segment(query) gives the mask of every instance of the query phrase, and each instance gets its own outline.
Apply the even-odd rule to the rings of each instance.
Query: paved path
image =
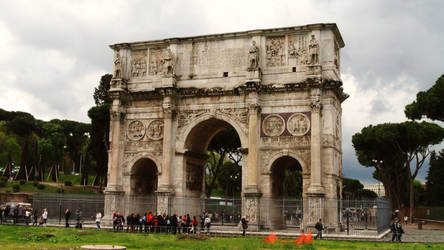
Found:
[[[440,230],[427,230],[409,229],[405,229],[405,235],[404,233],[401,240],[404,242],[414,242],[433,243],[443,243],[444,241],[444,231]],[[390,233],[384,237],[382,241],[391,241],[392,235],[392,233]]]

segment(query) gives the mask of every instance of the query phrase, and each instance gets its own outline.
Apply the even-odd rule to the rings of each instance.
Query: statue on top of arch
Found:
[[[168,48],[165,54],[161,60],[163,72],[163,76],[166,77],[173,77],[175,74],[175,56],[173,52],[172,52],[170,48]]]
[[[253,71],[258,70],[259,66],[259,49],[256,45],[256,42],[253,40],[251,45],[249,49],[248,55],[249,65],[247,70],[249,71]]]

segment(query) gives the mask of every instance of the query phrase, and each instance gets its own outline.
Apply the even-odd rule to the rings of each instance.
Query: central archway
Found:
[[[242,154],[236,149],[241,148],[241,140],[238,132],[230,123],[224,120],[213,117],[200,122],[193,127],[185,138],[184,145],[185,149],[183,160],[184,198],[184,212],[194,215],[198,215],[205,212],[213,215],[213,222],[233,222],[240,217],[241,213],[242,168],[241,164]],[[231,157],[234,151],[240,158],[235,162]],[[235,185],[240,183],[240,187],[233,189],[231,185]],[[221,175],[227,175],[223,179]],[[231,195],[230,199],[226,195]]]

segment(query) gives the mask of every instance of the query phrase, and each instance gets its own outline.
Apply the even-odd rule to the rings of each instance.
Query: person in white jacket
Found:
[[[97,211],[96,216],[96,220],[97,230],[100,230],[101,228],[100,226],[102,215],[100,211]]]

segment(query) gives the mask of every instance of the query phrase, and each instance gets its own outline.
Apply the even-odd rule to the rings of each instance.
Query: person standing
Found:
[[[248,227],[248,223],[249,221],[244,217],[246,216],[242,217],[241,221],[243,233],[243,236],[246,236],[246,230]]]
[[[392,242],[396,240],[396,241],[401,242],[401,238],[404,231],[402,228],[402,224],[400,222],[399,218],[395,218],[393,223],[391,227],[392,233]]]
[[[46,226],[48,215],[47,209],[45,207],[42,214],[43,224],[45,226]]]
[[[39,210],[35,209],[33,215],[33,226],[37,226],[38,224],[38,211]]]
[[[209,216],[206,216],[204,222],[205,225],[207,229],[207,234],[210,234],[211,220]]]
[[[30,222],[31,217],[31,213],[30,209],[26,209],[25,212],[25,222],[28,227]]]
[[[82,229],[82,221],[81,223],[82,217],[82,213],[80,208],[79,207],[76,211],[76,228],[78,228]]]
[[[69,228],[69,221],[71,214],[70,210],[67,208],[65,211],[65,223],[66,221],[65,227],[68,228]]]
[[[100,211],[97,211],[96,216],[96,220],[95,220],[97,227],[98,230],[101,230],[101,227],[100,227],[102,215]]]
[[[313,238],[316,239],[319,237],[321,240],[322,238],[322,230],[324,230],[323,223],[322,225],[322,221],[320,218],[319,220],[316,224],[315,227],[317,230],[317,235]]]

